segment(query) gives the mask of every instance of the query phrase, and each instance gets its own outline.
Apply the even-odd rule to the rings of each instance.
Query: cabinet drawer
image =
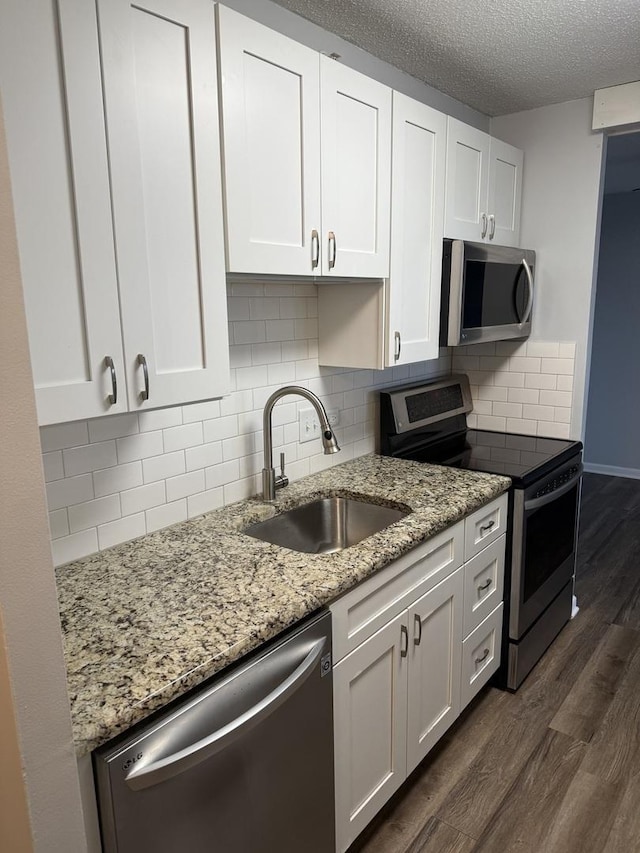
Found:
[[[333,650],[334,662],[338,661],[355,648],[396,615],[462,565],[464,529],[464,522],[459,522],[397,560],[347,593],[330,606],[333,619]]]
[[[464,566],[464,601],[463,636],[465,637],[479,625],[503,600],[504,565],[505,555],[505,536],[502,535],[485,548]]]
[[[502,603],[463,641],[462,662],[461,709],[466,706],[499,667],[501,651],[501,634],[503,611]]]
[[[465,519],[465,553],[464,560],[467,561],[471,559],[490,543],[506,532],[507,524],[507,493],[481,508]]]

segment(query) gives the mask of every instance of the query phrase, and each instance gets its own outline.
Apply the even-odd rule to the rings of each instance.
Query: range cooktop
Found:
[[[450,376],[439,382],[388,390],[380,394],[380,453],[407,459],[509,476],[518,487],[525,487],[582,451],[582,442],[576,441],[466,428],[466,413],[472,409],[467,376]]]

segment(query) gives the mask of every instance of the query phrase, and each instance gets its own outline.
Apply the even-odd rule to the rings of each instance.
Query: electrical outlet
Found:
[[[311,408],[299,411],[299,439],[301,443],[320,438],[320,425],[315,410]],[[332,427],[338,426],[340,421],[338,409],[327,410],[328,421]]]

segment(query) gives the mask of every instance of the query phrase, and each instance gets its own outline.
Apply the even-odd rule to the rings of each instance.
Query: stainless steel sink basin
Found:
[[[296,551],[308,553],[330,553],[343,550],[378,532],[407,515],[408,511],[374,504],[364,501],[338,497],[330,497],[317,500],[282,513],[270,519],[250,525],[244,532],[252,537]]]

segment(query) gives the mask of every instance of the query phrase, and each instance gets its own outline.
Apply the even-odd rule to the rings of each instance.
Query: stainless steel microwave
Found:
[[[535,264],[535,251],[456,240],[444,239],[440,340],[441,346],[455,346],[482,342],[526,338],[531,333]]]

